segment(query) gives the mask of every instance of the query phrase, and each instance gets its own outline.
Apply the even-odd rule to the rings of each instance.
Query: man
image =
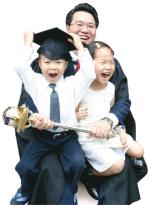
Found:
[[[125,168],[119,175],[110,177],[100,178],[89,176],[89,169],[83,176],[82,180],[94,198],[95,196],[89,187],[90,186],[96,188],[99,204],[130,204],[140,198],[139,195],[137,184],[134,172],[129,159],[127,159]],[[31,200],[31,204],[69,204],[69,191],[66,184],[63,175],[61,166],[58,160],[57,153],[53,156],[47,156],[41,163],[41,171]],[[112,125],[113,122],[117,117],[120,124],[125,124],[126,129],[129,134],[135,139],[135,122],[130,111],[130,102],[128,94],[128,90],[127,81],[126,77],[123,72],[118,61],[116,59],[116,71],[112,77],[111,81],[115,84],[116,88],[116,101],[111,111],[112,113],[112,119],[105,119],[105,123]],[[69,12],[66,17],[66,28],[68,32],[76,33],[82,39],[83,43],[88,44],[95,40],[96,34],[96,29],[98,28],[99,22],[98,15],[95,9],[90,5],[86,3],[78,5]],[[36,109],[31,99],[30,99],[23,90],[20,100],[19,105],[26,103],[32,111],[35,111]],[[23,150],[21,146],[22,145],[26,144],[26,138],[30,136],[29,129],[26,133],[22,133],[22,139],[17,135],[18,146],[21,154]],[[70,64],[68,71],[65,75],[74,74],[75,72],[74,67]],[[38,72],[37,62],[35,60],[32,65],[33,69]],[[56,178],[56,183],[52,178]],[[42,189],[44,185],[45,189]],[[52,159],[53,161],[53,167],[52,164]],[[132,183],[132,187],[130,186]]]

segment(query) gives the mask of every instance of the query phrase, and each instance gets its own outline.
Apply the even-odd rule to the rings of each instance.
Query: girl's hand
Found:
[[[78,121],[79,121],[86,118],[88,115],[88,109],[87,108],[83,106],[82,108],[82,106],[80,107],[79,108],[78,112],[76,112],[77,117]]]

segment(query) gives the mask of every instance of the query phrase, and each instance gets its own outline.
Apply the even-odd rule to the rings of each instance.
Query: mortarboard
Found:
[[[68,34],[60,29],[56,27],[48,30],[47,30],[34,34],[34,40],[33,42],[41,46],[39,48],[37,51],[39,54],[42,54],[46,56],[47,58],[52,59],[58,59],[63,58],[67,60],[71,59],[71,57],[69,53],[69,51],[74,50],[76,50],[75,46],[70,42],[69,43],[68,39],[73,39],[71,35]]]

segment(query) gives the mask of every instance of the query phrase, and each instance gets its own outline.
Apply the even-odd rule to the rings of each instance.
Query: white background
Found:
[[[97,35],[97,40],[102,40],[109,44],[114,49],[116,58],[118,59],[122,66],[125,73],[128,77],[129,90],[132,103],[132,111],[137,123],[137,140],[145,147],[145,158],[149,166],[150,160],[149,156],[150,152],[149,133],[150,122],[149,117],[150,113],[149,110],[150,100],[149,91],[150,59],[149,55],[150,43],[149,21],[150,17],[149,0],[90,0],[85,2],[92,4],[97,10],[99,14],[100,24]],[[60,0],[50,1],[52,0],[1,0],[0,7],[0,25],[1,29],[0,36],[0,68],[1,72],[0,79],[0,93],[1,97],[0,104],[0,117],[3,110],[8,106],[16,106],[19,98],[21,85],[20,81],[12,69],[14,58],[21,47],[23,43],[23,32],[29,30],[36,32],[56,26],[65,30],[65,14],[77,4],[86,1]],[[18,176],[14,170],[14,168],[19,159],[17,149],[14,133],[14,129],[3,124],[1,117],[0,118],[0,136],[1,134],[0,155],[1,168],[0,171],[0,200],[2,205],[8,205],[11,197],[14,193],[19,185],[20,181]],[[150,180],[149,173],[143,180],[139,182],[139,187],[141,195],[141,200],[135,203],[137,205],[143,205],[148,204],[149,200]],[[87,194],[82,192],[79,197],[79,205],[89,204],[92,205],[96,204],[96,201],[89,198]]]

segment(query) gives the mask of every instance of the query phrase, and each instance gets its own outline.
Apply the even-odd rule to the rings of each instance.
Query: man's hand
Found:
[[[119,133],[120,137],[120,141],[122,146],[122,148],[126,148],[128,146],[127,139],[127,135],[124,129],[120,129]]]
[[[100,138],[108,138],[111,130],[111,126],[110,123],[109,123],[105,120],[101,120],[99,121],[98,121],[93,125],[92,130],[92,136],[94,136]]]

